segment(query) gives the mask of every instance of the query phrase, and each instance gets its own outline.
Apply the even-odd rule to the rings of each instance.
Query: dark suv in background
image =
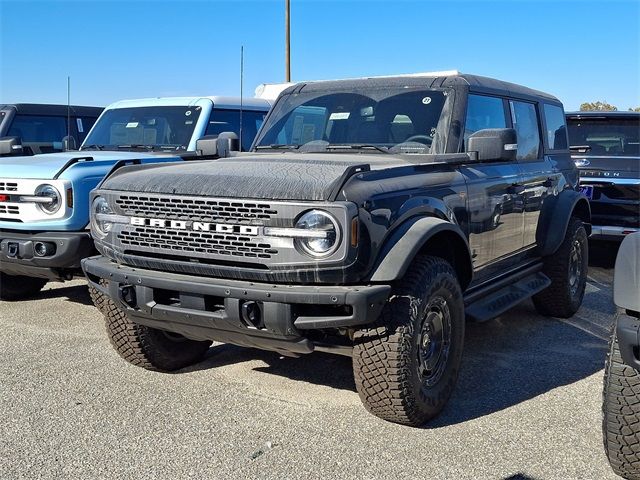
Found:
[[[20,103],[0,105],[0,138],[13,137],[16,141],[4,142],[0,148],[0,156],[21,155],[29,155],[58,152],[65,150],[63,143],[66,136],[71,137],[66,148],[74,149],[81,145],[89,131],[102,111],[102,107],[76,106]]]
[[[581,189],[590,200],[592,215],[592,238],[608,240],[621,240],[625,235],[640,230],[640,113],[632,112],[575,112],[567,114],[569,139],[574,161],[580,170],[580,181]]]

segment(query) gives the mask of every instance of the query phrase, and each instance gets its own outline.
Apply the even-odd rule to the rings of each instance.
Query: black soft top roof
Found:
[[[466,85],[472,91],[505,95],[516,97],[534,99],[541,99],[551,103],[562,104],[557,98],[549,94],[519,85],[487,77],[468,74],[447,72],[442,74],[432,73],[363,78],[306,82],[299,83],[286,89],[283,93],[300,92],[317,92],[339,90],[349,90],[359,88],[377,88],[405,86],[412,86],[429,88],[453,87]]]
[[[14,109],[16,113],[36,115],[67,115],[67,105],[49,104],[21,103],[15,104],[6,104],[0,105],[0,110]],[[70,110],[72,115],[96,117],[103,111],[103,107],[98,107],[71,105]]]

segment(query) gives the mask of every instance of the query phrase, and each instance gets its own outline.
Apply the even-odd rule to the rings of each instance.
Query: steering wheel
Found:
[[[406,139],[405,139],[403,143],[414,142],[422,143],[427,145],[429,146],[432,144],[433,138],[427,135],[419,134],[418,135],[414,135]]]

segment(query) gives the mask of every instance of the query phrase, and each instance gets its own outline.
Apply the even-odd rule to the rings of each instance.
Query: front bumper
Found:
[[[93,241],[88,232],[57,232],[23,233],[0,230],[0,271],[10,275],[21,275],[51,279],[63,279],[80,272],[80,260],[94,253],[95,249]],[[53,248],[53,252],[44,256],[36,256],[35,247],[37,243],[43,243]]]
[[[640,371],[640,318],[634,317],[622,312],[618,312],[616,319],[616,333],[619,346],[619,350],[624,363]]]
[[[83,259],[82,266],[90,285],[107,295],[126,311],[132,321],[155,328],[175,332],[196,340],[212,340],[287,353],[311,353],[315,348],[314,343],[305,335],[305,331],[329,329],[365,325],[373,322],[378,318],[391,290],[390,285],[345,286],[282,285],[203,277],[141,269],[119,265],[102,256]],[[259,322],[250,322],[246,316],[249,310],[258,313]],[[106,280],[108,285],[101,285],[99,280]]]

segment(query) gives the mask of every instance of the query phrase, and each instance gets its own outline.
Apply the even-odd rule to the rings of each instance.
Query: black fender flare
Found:
[[[547,256],[555,253],[562,243],[566,233],[570,218],[575,215],[579,217],[585,225],[589,236],[591,232],[591,214],[589,202],[586,196],[577,190],[567,189],[562,191],[559,195],[549,198],[545,201],[538,222],[536,234],[536,241],[538,248],[538,253],[542,256]]]
[[[430,217],[415,217],[406,221],[395,230],[382,248],[370,279],[373,282],[391,282],[403,277],[415,257],[431,239],[440,234],[446,234],[451,241],[444,245],[439,245],[439,252],[452,259],[463,289],[470,283],[472,275],[471,255],[467,239],[459,226],[443,219],[429,216]]]

